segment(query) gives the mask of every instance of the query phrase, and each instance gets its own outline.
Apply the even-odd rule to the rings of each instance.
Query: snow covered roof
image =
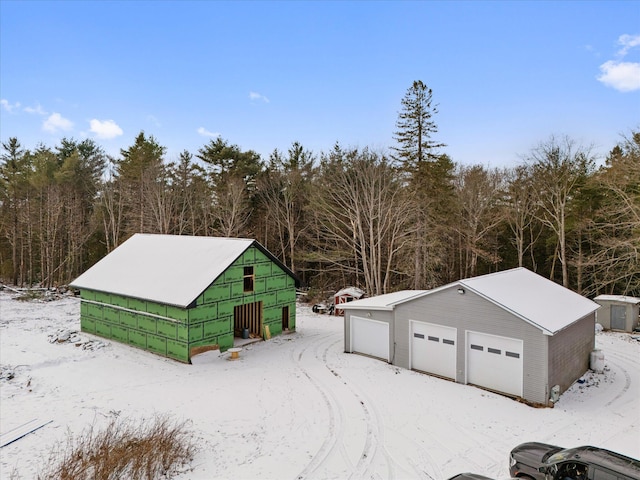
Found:
[[[621,295],[600,295],[594,298],[595,301],[601,300],[599,301],[613,301],[623,303],[629,303],[635,305],[640,303],[640,298],[636,297],[627,296]]]
[[[517,315],[526,321],[541,329],[544,333],[552,335],[598,309],[600,305],[560,285],[522,267],[454,282],[460,284],[469,289]]]
[[[359,298],[363,297],[365,292],[362,290],[356,287],[347,287],[343,289],[342,289],[335,294],[334,296],[338,296],[347,295],[357,298]]]
[[[392,310],[397,305],[413,299],[429,295],[446,289],[460,286],[481,296],[538,328],[545,334],[552,335],[601,307],[596,303],[558,284],[524,268],[515,268],[504,271],[457,281],[432,290],[407,290],[351,302],[339,307],[346,310],[357,309]]]
[[[116,294],[186,308],[238,258],[253,244],[294,277],[292,273],[255,240],[247,239],[194,236],[135,234],[73,281],[70,286],[81,289],[87,289]]]
[[[426,290],[404,290],[400,291],[376,296],[350,302],[344,304],[340,304],[339,308],[342,310],[365,310],[369,309],[376,310],[392,310],[396,305],[421,295],[427,292]]]

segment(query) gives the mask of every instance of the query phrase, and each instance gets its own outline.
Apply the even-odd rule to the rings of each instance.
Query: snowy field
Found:
[[[297,332],[245,347],[236,361],[227,354],[208,353],[195,365],[186,365],[111,341],[81,333],[67,341],[49,343],[60,331],[79,330],[79,299],[70,297],[50,302],[21,302],[6,291],[0,293],[0,434],[33,420],[51,423],[0,450],[0,478],[32,479],[53,444],[65,439],[68,431],[78,433],[93,423],[100,426],[117,416],[133,419],[168,413],[177,420],[188,420],[200,448],[190,468],[179,479],[445,479],[459,472],[471,471],[499,479],[508,477],[508,451],[524,441],[540,441],[568,447],[589,444],[604,447],[640,459],[640,342],[625,334],[597,333],[596,342],[605,355],[605,371],[601,374],[588,373],[563,396],[554,408],[537,409],[482,390],[398,368],[370,358],[343,352],[342,318],[315,314],[304,305],[297,308]]]

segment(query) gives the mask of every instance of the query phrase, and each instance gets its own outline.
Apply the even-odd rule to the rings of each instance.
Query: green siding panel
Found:
[[[117,306],[125,308],[129,307],[128,306],[128,298],[112,294],[111,297],[109,304],[110,303]]]
[[[267,278],[267,291],[273,291],[286,288],[286,277],[283,275],[277,275],[279,276],[274,276]]]
[[[180,341],[184,342],[188,342],[189,340],[189,327],[186,325],[177,325],[176,328],[177,332],[177,336],[176,338]]]
[[[96,319],[102,319],[103,317],[103,307],[99,305],[92,304],[88,304],[87,307],[87,314],[92,317]]]
[[[204,336],[203,333],[203,324],[193,324],[189,326],[189,343],[196,342],[202,340]]]
[[[188,320],[188,311],[187,309],[171,306],[166,306],[166,317],[177,320],[185,322]]]
[[[134,330],[129,330],[129,343],[142,348],[147,348],[147,336],[145,333]]]
[[[132,298],[128,298],[128,308],[139,311],[146,311],[146,308],[147,302],[142,300]]]
[[[208,320],[215,319],[218,315],[218,309],[216,304],[209,304],[201,306],[189,310],[189,323],[197,323]]]
[[[223,301],[218,303],[218,317],[227,316],[233,315],[234,307],[234,306],[238,304],[237,301],[231,300],[226,300],[228,301]]]
[[[275,306],[277,303],[277,296],[275,292],[274,293],[270,293],[266,294],[260,296],[260,300],[264,301],[263,302],[263,307],[268,307]]]
[[[111,303],[110,299],[111,295],[106,293],[100,292],[95,292],[95,301],[109,304]]]
[[[111,338],[111,325],[108,323],[104,321],[98,320],[97,319],[95,323],[96,329],[96,334],[107,338]]]
[[[295,291],[291,290],[280,290],[278,291],[277,292],[277,300],[278,304],[285,304],[293,302],[295,302]]]
[[[236,298],[241,297],[245,294],[244,289],[244,282],[235,282],[231,283],[231,298]],[[253,292],[248,292],[251,293]]]
[[[241,262],[245,265],[250,265],[255,263],[255,254],[256,252],[254,248],[250,248],[242,255],[241,260]]]
[[[270,263],[260,263],[255,266],[254,272],[256,276],[265,277],[271,276],[272,272],[272,264]]]
[[[177,339],[177,324],[172,322],[161,320],[157,320],[157,334],[170,339]]]
[[[166,356],[167,347],[166,346],[166,339],[156,335],[149,334],[147,337],[147,348],[152,351],[161,355]]]
[[[204,293],[204,300],[206,303],[215,302],[226,299],[230,298],[231,294],[231,285],[229,284],[222,283],[210,286]]]
[[[219,346],[221,351],[225,351],[229,348],[232,348],[234,344],[234,338],[232,332],[231,334],[223,335],[219,336],[217,342]]]
[[[81,299],[91,300],[95,300],[95,292],[90,290],[82,290],[81,289],[80,294]]]
[[[137,323],[138,325],[138,329],[145,332],[154,334],[156,333],[157,321],[156,319],[139,315]]]
[[[119,321],[120,310],[118,310],[114,308],[108,307],[104,307],[103,314],[103,319],[111,323],[118,323]]]
[[[81,317],[81,330],[85,332],[91,333],[95,333],[96,331],[96,320],[91,318],[85,317]]]
[[[265,293],[266,291],[266,279],[262,278],[256,278],[254,282],[254,292],[257,294]]]
[[[163,305],[152,302],[147,302],[147,312],[150,313],[157,315],[166,317],[167,315],[167,309],[166,305]]]
[[[126,343],[128,342],[128,332],[129,330],[120,326],[115,325],[111,325],[111,334],[113,338],[119,341]]]
[[[81,317],[83,315],[87,315],[88,313],[89,308],[89,304],[85,302],[81,301],[80,308]]]
[[[227,269],[224,274],[224,283],[227,283],[235,281],[239,281],[243,280],[244,270],[242,266],[238,266],[234,264]]]
[[[166,354],[167,356],[183,362],[189,362],[188,348],[188,344],[184,342],[180,342],[173,340],[166,340]]]
[[[224,318],[213,321],[205,322],[203,326],[203,331],[204,337],[216,336],[220,334],[224,334],[232,332],[232,323],[230,318]]]
[[[137,328],[137,319],[138,315],[132,312],[126,311],[120,311],[120,325],[125,326],[129,328]]]

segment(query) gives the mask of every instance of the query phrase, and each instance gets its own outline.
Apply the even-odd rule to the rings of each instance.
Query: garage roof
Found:
[[[339,309],[344,310],[393,310],[396,305],[417,297],[421,296],[429,292],[426,290],[404,290],[400,291],[376,296],[350,302],[344,304],[340,304]]]
[[[454,283],[460,284],[519,316],[528,322],[541,329],[544,333],[552,335],[598,309],[600,305],[568,289],[523,267],[504,271],[463,280]]]
[[[89,269],[69,285],[75,288],[95,290],[186,308],[234,262],[251,246],[255,246],[295,279],[295,275],[255,240],[246,239],[194,236],[135,234]]]
[[[454,282],[432,290],[408,290],[359,300],[342,305],[341,309],[349,310],[353,309],[392,310],[399,304],[447,289],[461,286],[483,297],[540,329],[545,334],[552,335],[598,309],[598,304],[558,284],[524,268],[515,268],[506,271],[475,277]]]
[[[635,305],[640,303],[640,298],[628,296],[620,295],[600,295],[594,298],[595,301],[601,300],[599,301],[613,301],[623,303],[629,303]]]

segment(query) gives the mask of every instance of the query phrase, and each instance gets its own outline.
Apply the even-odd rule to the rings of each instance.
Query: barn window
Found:
[[[501,350],[489,347],[488,350],[489,353],[500,354],[501,354]]]
[[[414,333],[414,337],[417,338],[424,339],[426,335],[418,333]]]
[[[428,335],[428,340],[431,341],[439,342],[439,337],[429,336]]]
[[[472,344],[471,343],[470,348],[474,350],[482,351],[484,350],[483,346],[481,346]]]
[[[254,291],[254,266],[244,266],[244,278],[243,276],[244,283],[244,291],[245,293]]]
[[[505,354],[508,357],[516,358],[520,358],[520,354],[519,353],[506,351]]]
[[[443,343],[446,344],[451,345],[455,345],[455,344],[454,340],[447,339],[443,339]]]

